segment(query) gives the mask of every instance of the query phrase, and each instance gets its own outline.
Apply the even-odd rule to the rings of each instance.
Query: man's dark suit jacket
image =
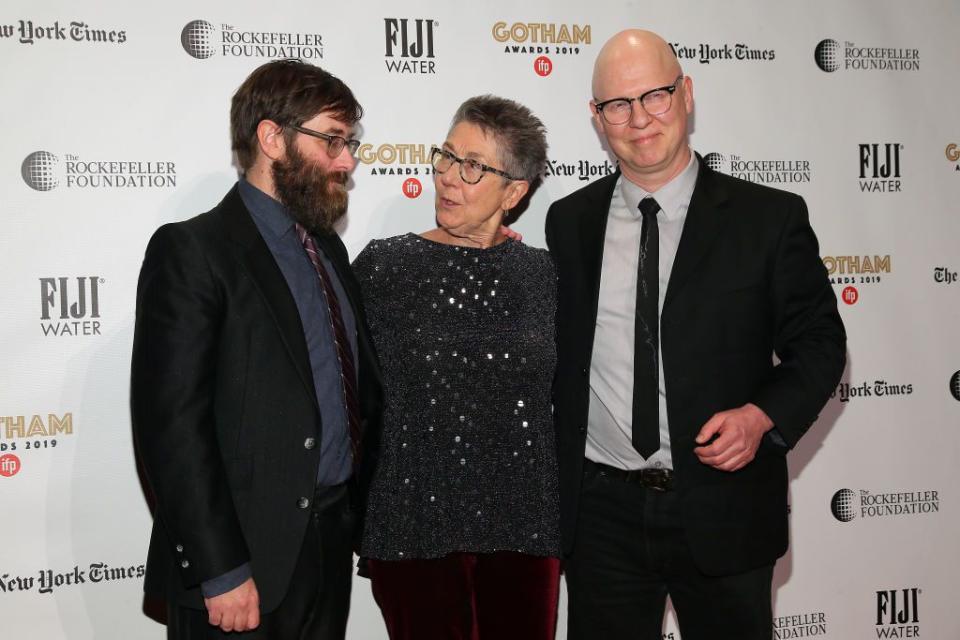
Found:
[[[675,478],[683,523],[696,566],[709,575],[726,575],[773,563],[788,548],[786,455],[815,420],[841,376],[845,361],[845,333],[803,200],[795,195],[712,172],[702,161],[661,311],[661,350]],[[554,407],[559,449],[562,530],[565,552],[570,553],[576,528],[587,425],[590,373],[606,221],[619,170],[554,203],[547,214],[546,239],[558,268],[559,296],[557,322],[559,360],[554,392]],[[694,453],[694,439],[702,426],[715,412],[736,408],[752,401],[772,419],[785,447],[766,434],[753,462],[733,473],[716,470],[699,462]]]
[[[322,426],[303,329],[294,300],[283,275],[234,186],[217,207],[190,220],[162,226],[154,235],[147,248],[138,286],[131,387],[134,434],[147,479],[157,502],[146,572],[145,590],[169,601],[196,608],[204,607],[199,585],[249,561],[264,613],[275,609],[285,593],[308,525],[313,498],[318,469]],[[351,481],[351,500],[359,520],[363,513],[363,495],[374,465],[381,407],[379,371],[361,303],[361,296],[341,240],[334,234],[315,238],[333,263],[358,320],[359,389],[364,431],[364,462]]]

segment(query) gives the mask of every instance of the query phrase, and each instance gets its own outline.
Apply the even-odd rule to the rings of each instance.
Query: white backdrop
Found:
[[[587,113],[592,63],[603,41],[622,28],[639,25],[659,32],[677,47],[697,100],[692,144],[717,169],[794,191],[806,197],[825,262],[832,271],[849,335],[849,370],[820,420],[791,455],[792,547],[775,574],[775,638],[826,637],[847,640],[888,637],[960,638],[954,578],[960,530],[954,469],[960,454],[960,302],[959,119],[960,1],[932,0],[912,5],[888,0],[765,2],[758,0],[639,2],[429,2],[301,3],[277,0],[268,5],[174,0],[151,6],[115,0],[35,3],[11,0],[0,11],[0,119],[6,132],[0,155],[2,373],[0,377],[0,638],[162,638],[164,629],[142,613],[142,572],[150,524],[131,449],[128,383],[136,279],[147,238],[157,226],[212,208],[235,181],[228,135],[229,97],[251,70],[272,57],[302,56],[345,78],[364,106],[362,162],[354,173],[349,220],[343,235],[353,256],[371,239],[432,226],[432,183],[425,173],[425,150],[442,140],[456,106],[468,96],[489,92],[519,99],[543,119],[549,130],[551,173],[516,226],[530,244],[543,246],[543,218],[550,202],[584,185],[581,172],[612,168]],[[386,638],[367,583],[357,579],[349,633],[352,639]],[[664,637],[680,638],[670,618]]]

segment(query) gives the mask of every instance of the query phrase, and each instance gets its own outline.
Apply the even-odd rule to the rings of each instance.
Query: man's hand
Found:
[[[509,239],[518,242],[522,242],[523,236],[518,232],[507,226],[501,225],[500,232]]]
[[[248,578],[244,583],[232,590],[218,596],[204,599],[208,614],[208,620],[211,625],[217,626],[225,632],[235,631],[239,632],[255,629],[260,624],[259,597],[253,578]]]
[[[773,422],[761,409],[752,403],[748,403],[739,408],[716,413],[704,424],[696,438],[697,447],[693,450],[702,463],[724,471],[732,472],[741,469],[753,460],[763,435],[773,427]]]

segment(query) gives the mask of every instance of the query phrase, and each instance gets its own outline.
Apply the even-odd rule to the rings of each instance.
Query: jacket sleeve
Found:
[[[778,361],[771,375],[752,401],[767,413],[788,447],[792,448],[815,420],[839,381],[845,365],[846,335],[837,307],[836,299],[825,268],[820,258],[817,239],[809,223],[806,205],[800,196],[791,196],[788,209],[773,256],[770,290],[774,328],[774,348]]]
[[[230,490],[215,428],[214,403],[219,349],[220,328],[225,312],[223,296],[198,239],[191,230],[181,225],[167,225],[158,229],[148,246],[139,279],[131,377],[131,402],[134,436],[149,484],[156,498],[156,517],[163,524],[185,589],[226,573],[250,560]]]

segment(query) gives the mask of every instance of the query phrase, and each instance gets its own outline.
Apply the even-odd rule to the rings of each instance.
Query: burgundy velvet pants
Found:
[[[488,554],[455,553],[439,559],[417,559],[393,561],[369,560],[369,569],[374,597],[381,610],[391,640],[553,640],[556,628],[559,587],[559,560],[512,552],[497,552]]]

